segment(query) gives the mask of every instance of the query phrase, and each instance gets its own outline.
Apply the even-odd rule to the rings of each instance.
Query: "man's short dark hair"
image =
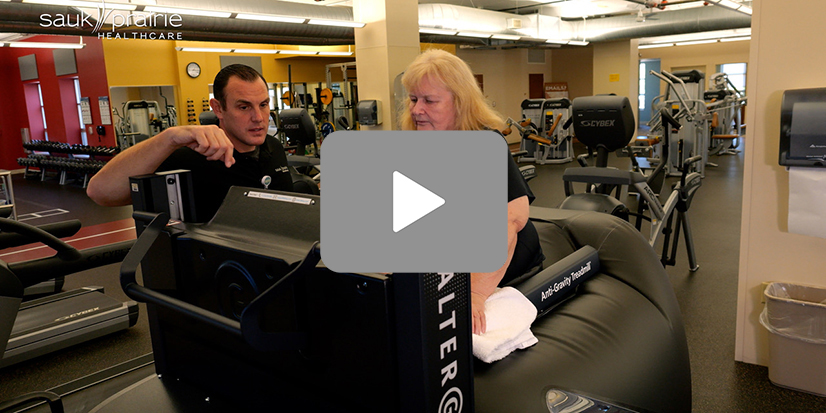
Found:
[[[263,76],[256,70],[249,66],[241,64],[233,64],[225,67],[219,71],[214,80],[213,87],[213,92],[214,98],[220,102],[222,107],[226,107],[226,97],[224,90],[230,78],[237,77],[241,80],[249,82],[253,82],[260,78],[266,86],[267,83]]]

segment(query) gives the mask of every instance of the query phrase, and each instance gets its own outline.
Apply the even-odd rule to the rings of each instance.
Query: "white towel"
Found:
[[[522,293],[511,287],[504,287],[496,290],[487,300],[485,304],[486,332],[480,335],[474,334],[472,338],[473,344],[473,354],[482,361],[489,363],[502,359],[515,350],[529,347],[537,343],[538,339],[530,332],[530,326],[537,316],[537,309]]]

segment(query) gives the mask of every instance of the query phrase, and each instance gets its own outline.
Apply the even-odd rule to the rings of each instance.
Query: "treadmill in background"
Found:
[[[6,218],[0,218],[0,249],[39,241],[56,251],[55,256],[8,264],[0,260],[0,364],[0,368],[61,349],[131,327],[137,322],[138,306],[135,301],[123,302],[104,295],[102,287],[87,287],[23,302],[24,289],[46,280],[122,261],[133,244],[132,240],[82,250],[78,250],[57,238],[75,233],[80,227],[80,222],[76,220],[36,227]]]

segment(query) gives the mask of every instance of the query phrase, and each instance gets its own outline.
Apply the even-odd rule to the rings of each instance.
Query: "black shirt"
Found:
[[[518,166],[509,152],[508,157],[508,202],[509,202],[522,196],[528,196],[529,205],[534,201],[535,197],[520,171]]]
[[[267,175],[273,180],[267,189],[286,191],[292,191],[293,187],[285,152],[280,142],[269,134],[264,143],[253,152],[241,153],[235,150],[233,155],[236,163],[227,169],[223,161],[209,161],[202,155],[187,147],[179,148],[163,162],[157,171],[184,169],[192,171],[192,176],[196,210],[200,221],[209,221],[217,211],[231,186],[244,186],[264,189],[261,179]]]
[[[502,286],[524,274],[544,261],[544,256],[541,249],[537,232],[530,219],[524,227],[517,235],[517,241],[513,256],[510,264],[503,279],[499,285]],[[529,204],[536,198],[524,179],[517,165],[512,156],[508,152],[508,202],[527,195]]]

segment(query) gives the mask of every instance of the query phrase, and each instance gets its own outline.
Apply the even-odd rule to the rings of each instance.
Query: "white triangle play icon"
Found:
[[[429,190],[397,171],[393,171],[393,231],[398,232],[433,211],[445,204],[445,200]]]

